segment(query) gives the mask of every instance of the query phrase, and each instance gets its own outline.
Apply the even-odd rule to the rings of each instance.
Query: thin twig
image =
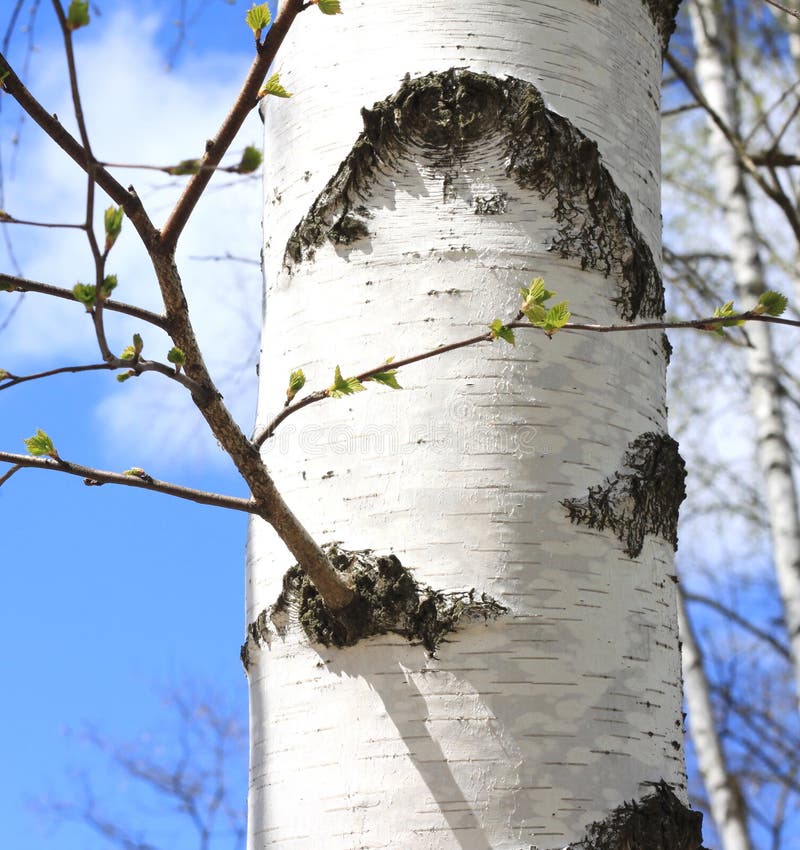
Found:
[[[18,464],[13,466],[4,474],[0,478],[0,487],[4,484],[18,471],[23,467]]]
[[[0,223],[7,224],[13,224],[38,227],[53,229],[73,229],[82,230],[86,228],[84,224],[48,222],[37,221],[21,219],[15,217],[3,211],[0,215]]]
[[[262,44],[258,45],[258,52],[239,94],[215,137],[208,145],[202,161],[203,168],[191,178],[161,232],[162,245],[171,247],[175,246],[193,210],[211,179],[222,158],[229,148],[249,113],[257,104],[257,94],[278,51],[296,16],[305,8],[301,0],[288,0],[281,8]]]
[[[0,290],[38,293],[79,303],[71,290],[44,283],[10,275],[0,273]],[[148,323],[168,332],[168,321],[166,317],[133,305],[108,299],[104,303],[105,309],[124,314]]]
[[[256,514],[261,510],[253,499],[230,496],[199,490],[155,479],[140,470],[136,473],[126,474],[101,470],[64,461],[18,454],[0,451],[0,462],[10,463],[19,468],[23,467],[64,473],[84,478],[86,485],[114,484],[152,491],[198,503]],[[7,473],[3,480],[7,480]]]
[[[800,13],[785,6],[775,0],[764,0],[769,4],[785,13],[798,19],[800,19]]]
[[[561,327],[559,331],[573,331],[603,333],[680,329],[694,329],[708,331],[740,321],[759,321],[800,327],[800,321],[759,314],[750,311],[724,317],[710,317],[693,320],[634,323],[611,325],[568,323]],[[494,333],[488,332],[452,343],[397,361],[386,362],[353,376],[360,382],[368,380],[377,374],[405,366],[455,350],[484,342],[495,341]],[[278,426],[291,415],[301,409],[331,396],[330,388],[313,392],[299,400],[286,405],[253,440],[255,446],[260,447],[273,436]],[[527,321],[520,321],[521,313],[504,327],[514,329],[543,330]]]
[[[43,379],[63,374],[105,370],[106,371],[127,370],[133,373],[132,377],[148,372],[156,372],[184,386],[194,395],[202,392],[202,388],[197,383],[187,376],[171,367],[156,361],[138,359],[124,360],[112,355],[110,360],[97,364],[58,367],[34,374],[19,376],[7,373],[8,377],[0,380],[0,392],[26,382]]]

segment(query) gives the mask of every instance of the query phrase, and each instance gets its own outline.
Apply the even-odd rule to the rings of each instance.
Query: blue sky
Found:
[[[128,740],[164,724],[163,692],[182,686],[215,690],[232,711],[246,715],[246,682],[238,657],[244,625],[243,570],[246,516],[118,487],[87,488],[79,479],[23,470],[0,489],[3,535],[0,581],[0,669],[5,697],[0,702],[0,753],[6,786],[0,800],[0,846],[20,850],[72,850],[108,846],[79,828],[54,828],[31,804],[41,798],[76,800],[75,769],[93,776],[99,798],[106,775],[102,760],[75,735],[88,722],[115,740]],[[163,69],[175,46],[180,3],[131,4],[102,2],[89,28],[75,33],[81,82],[96,153],[109,161],[166,164],[197,155],[224,115],[252,60],[252,37],[243,20],[248,3],[190,2],[185,5],[191,25],[169,75]],[[64,458],[117,471],[140,465],[157,477],[200,488],[244,495],[244,489],[186,401],[163,380],[116,383],[112,374],[59,377],[14,388],[0,395],[0,447],[23,452],[22,439],[41,427],[50,433]],[[260,245],[260,181],[220,177],[199,210],[181,248],[186,284],[210,364],[246,431],[251,426],[255,392],[255,358],[261,303],[258,266],[201,262],[190,257],[230,252],[257,262]],[[28,121],[21,126],[9,99],[0,112],[5,189],[4,208],[18,217],[77,222],[83,214],[81,174]],[[20,375],[62,364],[97,362],[90,326],[80,307],[29,294],[14,319],[0,335],[0,366]],[[69,287],[91,272],[85,238],[81,233],[18,227],[8,231],[23,275]],[[41,4],[25,83],[69,127],[62,50],[49,2]],[[107,269],[120,275],[119,298],[159,308],[154,282],[130,227],[125,228]],[[155,172],[118,172],[121,180],[134,183],[159,222],[181,185]],[[142,330],[151,357],[166,349],[163,339],[126,319],[109,322],[113,348],[125,347],[133,331]],[[233,147],[260,142],[260,122],[254,114]],[[27,34],[18,28],[9,55],[16,68],[24,62]],[[12,305],[15,295],[0,299],[0,325]],[[14,268],[2,244],[0,268]],[[233,793],[246,794],[245,775]],[[17,149],[9,142],[19,132]]]

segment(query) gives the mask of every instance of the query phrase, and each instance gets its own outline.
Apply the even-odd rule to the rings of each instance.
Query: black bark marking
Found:
[[[629,321],[639,316],[660,318],[664,312],[663,286],[650,250],[634,224],[631,205],[603,165],[596,145],[564,118],[547,109],[538,90],[530,83],[511,77],[501,80],[486,74],[454,69],[404,82],[397,93],[362,113],[365,127],[345,160],[288,239],[284,262],[287,267],[313,257],[316,248],[328,240],[336,244],[351,244],[368,236],[369,198],[376,173],[390,171],[399,155],[413,147],[422,150],[427,160],[448,175],[470,146],[483,145],[487,137],[501,135],[500,155],[508,175],[520,186],[552,201],[558,231],[548,248],[562,256],[576,258],[584,269],[591,268],[618,279],[618,294],[614,299],[621,317]],[[504,205],[475,211],[503,214]]]
[[[401,635],[412,643],[421,643],[432,655],[448,635],[469,620],[485,620],[497,618],[508,609],[487,595],[470,592],[442,592],[418,583],[395,555],[377,556],[368,551],[350,552],[331,545],[325,549],[335,568],[341,572],[357,593],[355,601],[347,608],[332,612],[326,608],[319,594],[303,571],[295,564],[284,576],[282,592],[270,610],[263,612],[248,628],[248,637],[259,646],[270,641],[270,622],[277,635],[285,633],[290,621],[296,618],[310,640],[327,646],[346,647],[376,635],[391,633]],[[247,642],[241,651],[247,668],[249,657]]]
[[[671,36],[675,30],[676,24],[675,20],[681,0],[641,0],[648,10],[651,18],[655,24],[661,38],[662,54],[666,53]]]
[[[678,444],[666,434],[647,432],[630,443],[623,462],[623,470],[617,472],[603,484],[590,487],[586,497],[565,500],[561,503],[565,508],[571,521],[601,530],[609,527],[625,545],[625,552],[632,559],[641,553],[645,534],[650,533],[659,535],[677,549],[677,530],[679,506],[685,497],[685,464],[678,451]]]
[[[616,809],[604,820],[590,825],[586,832],[586,837],[578,842],[570,845],[571,850],[704,850],[702,842],[702,814],[691,810],[681,802],[666,783],[662,781],[656,785],[654,793],[639,800],[624,803]]]

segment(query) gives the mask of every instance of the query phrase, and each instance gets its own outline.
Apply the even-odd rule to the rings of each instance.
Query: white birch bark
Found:
[[[792,474],[792,459],[782,407],[778,365],[775,359],[770,326],[754,322],[746,328],[750,344],[745,355],[751,407],[756,424],[759,465],[765,482],[765,496],[773,548],[773,557],[793,661],[796,680],[800,686],[800,519],[797,494]],[[709,121],[709,144],[714,163],[718,194],[728,230],[737,303],[743,310],[752,306],[764,288],[764,276],[756,229],[744,171],[739,165],[736,154],[713,122]],[[705,97],[716,113],[736,132],[736,112],[721,50],[719,6],[712,0],[694,0],[689,8],[697,54],[694,72]]]
[[[709,683],[705,673],[702,655],[686,610],[682,594],[678,593],[678,619],[682,650],[683,679],[690,731],[699,768],[708,797],[710,809],[721,843],[721,850],[752,850],[747,826],[747,814],[738,784],[728,769],[725,753],[718,735],[711,702]]]
[[[571,524],[560,501],[580,497],[620,469],[629,444],[643,433],[665,431],[664,351],[660,334],[556,335],[518,331],[516,348],[497,342],[422,362],[399,372],[402,393],[373,385],[357,396],[315,404],[295,414],[265,447],[267,463],[293,509],[320,541],[396,554],[420,580],[439,589],[485,591],[510,608],[504,619],[459,629],[433,656],[392,634],[341,650],[311,644],[297,626],[249,651],[252,728],[249,848],[485,850],[563,847],[624,800],[641,798],[662,778],[683,797],[681,697],[671,543],[650,533],[633,559],[613,533]],[[658,111],[661,40],[642,0],[483,3],[410,0],[402,5],[351,1],[340,18],[325,18],[312,9],[300,18],[280,58],[281,81],[294,97],[266,105],[265,230],[266,311],[258,420],[261,427],[280,409],[290,370],[302,366],[313,389],[330,386],[337,363],[346,375],[480,332],[495,318],[512,319],[519,307],[519,288],[540,274],[581,321],[618,322],[619,279],[549,250],[558,232],[552,199],[521,188],[507,173],[499,134],[463,149],[458,162],[442,163],[423,145],[409,144],[395,161],[383,163],[366,201],[368,237],[347,245],[319,244],[312,258],[283,266],[286,241],[362,132],[361,109],[398,92],[404,78],[456,68],[531,81],[549,106],[595,140],[614,182],[630,198],[634,222],[655,256],[660,257]],[[256,521],[249,541],[248,623],[275,602],[290,559],[268,527]],[[475,214],[487,199],[502,200],[502,215]]]

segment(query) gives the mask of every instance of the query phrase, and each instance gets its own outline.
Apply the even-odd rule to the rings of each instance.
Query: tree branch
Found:
[[[34,121],[82,170],[86,170],[86,152],[81,144],[61,125],[56,115],[48,113],[35,97],[30,93],[13,70],[5,55],[0,52],[0,70],[6,74],[2,82],[2,87]],[[102,167],[96,166],[92,177],[99,187],[113,200],[124,209],[146,246],[151,246],[157,240],[158,232],[150,220],[142,204],[132,187],[127,190]]]
[[[693,320],[603,325],[568,322],[559,329],[565,331],[579,331],[599,333],[681,329],[694,329],[708,331],[740,321],[759,321],[800,327],[800,320],[786,319],[748,311],[725,317],[710,317]],[[355,379],[362,383],[372,378],[377,374],[405,366],[455,350],[484,342],[496,341],[493,333],[488,332],[452,343],[397,361],[387,362],[355,375]],[[330,397],[332,391],[328,388],[315,391],[295,402],[286,404],[283,410],[273,418],[260,434],[254,437],[253,444],[259,448],[273,436],[278,426],[292,414],[309,405]],[[529,330],[543,330],[527,321],[520,321],[519,313],[516,319],[506,324],[506,328]]]
[[[4,290],[10,292],[16,291],[25,292],[35,292],[79,303],[71,290],[40,282],[0,273],[0,291]],[[104,301],[104,309],[121,313],[146,322],[168,332],[168,322],[166,317],[133,305],[108,299]]]
[[[0,461],[13,464],[12,469],[29,468],[60,472],[81,477],[88,486],[96,486],[104,484],[113,484],[147,490],[202,504],[255,514],[260,514],[260,506],[252,499],[223,495],[186,487],[155,479],[140,470],[136,473],[126,474],[101,470],[64,461],[18,454],[0,451]],[[5,483],[12,473],[8,472],[0,480],[0,484]]]
[[[222,158],[229,148],[247,116],[257,103],[257,94],[278,51],[295,18],[304,8],[303,0],[287,0],[278,13],[262,44],[258,46],[258,53],[237,98],[214,139],[208,144],[199,172],[192,177],[164,226],[161,233],[162,245],[174,248],[194,208],[205,190]]]

